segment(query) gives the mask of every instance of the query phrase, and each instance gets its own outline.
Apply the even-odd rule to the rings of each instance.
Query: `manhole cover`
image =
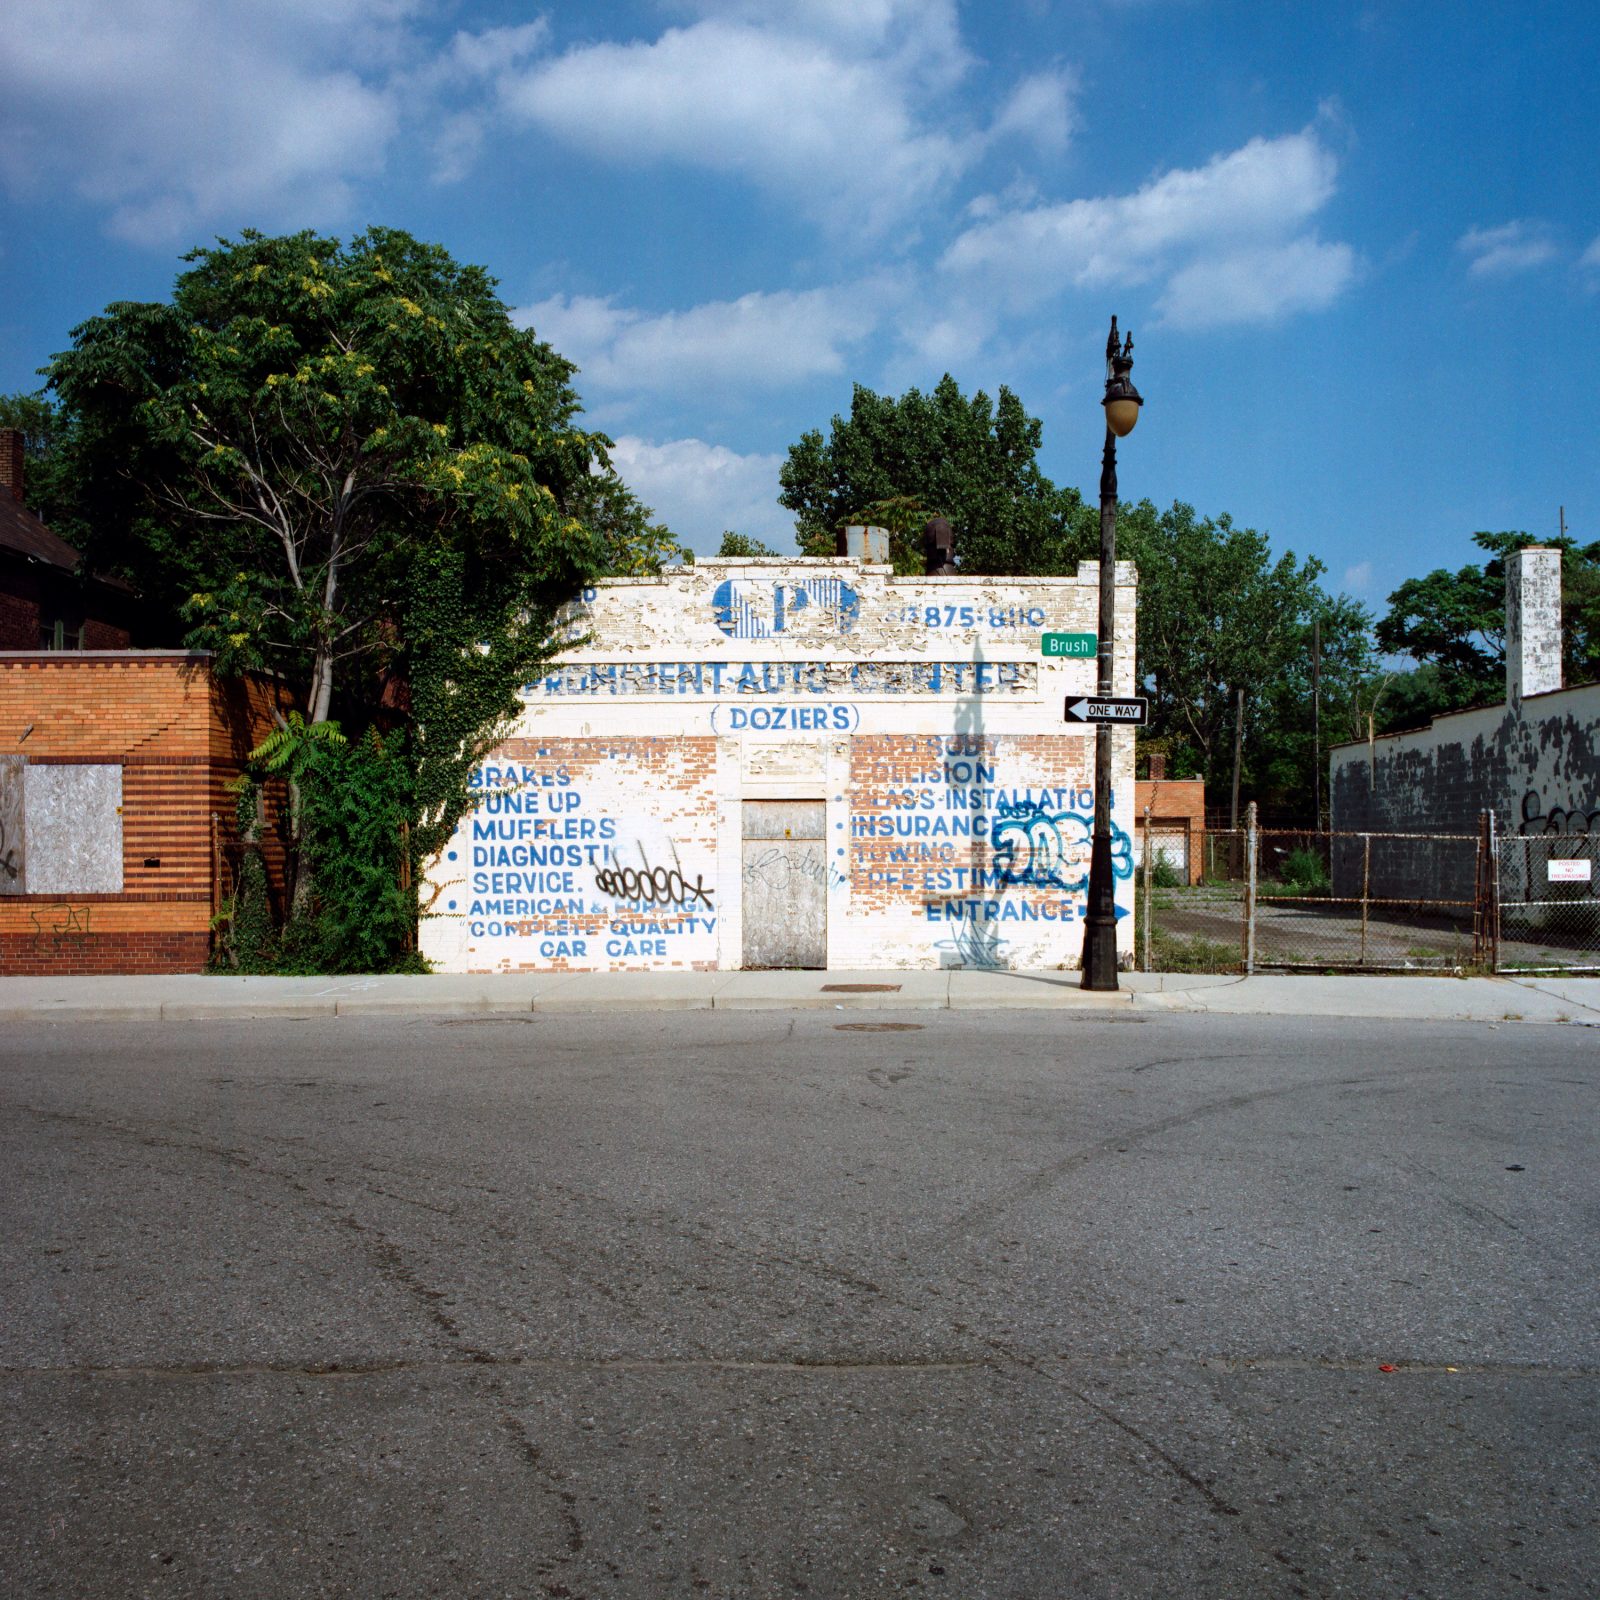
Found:
[[[826,983],[821,986],[823,992],[865,993],[898,992],[902,985],[886,983]]]
[[[861,1023],[834,1024],[834,1031],[888,1032],[893,1031],[921,1031],[924,1025],[904,1022],[865,1022]]]

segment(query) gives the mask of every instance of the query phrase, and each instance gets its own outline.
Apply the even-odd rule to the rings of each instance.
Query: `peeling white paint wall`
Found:
[[[1556,691],[1562,687],[1561,550],[1548,547],[1530,547],[1515,552],[1506,560],[1506,618],[1505,657],[1508,704],[1515,708],[1523,698]]]
[[[444,971],[735,968],[744,959],[743,803],[756,799],[823,802],[825,941],[828,967],[1076,967],[1081,951],[1093,788],[1093,727],[1064,722],[1065,698],[1094,693],[1095,659],[1043,656],[1043,633],[1096,633],[1098,564],[1058,579],[906,578],[851,560],[710,560],[654,579],[607,581],[588,593],[566,621],[574,645],[525,696],[525,709],[507,743],[478,773],[481,802],[427,873],[422,951]],[[1132,730],[1117,731],[1113,769],[1120,951],[1132,955]],[[1132,566],[1118,563],[1117,693],[1131,693],[1136,593]]]

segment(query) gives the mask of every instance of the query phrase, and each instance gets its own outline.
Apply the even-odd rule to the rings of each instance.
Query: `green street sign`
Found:
[[[1046,633],[1041,636],[1041,652],[1045,657],[1096,658],[1098,647],[1098,635],[1091,633]]]

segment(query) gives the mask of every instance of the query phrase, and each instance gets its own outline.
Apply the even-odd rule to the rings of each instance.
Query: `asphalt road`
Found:
[[[0,1046],[0,1587],[8,1596],[884,1596],[1593,1595],[1600,1542],[1597,1096],[1600,1056],[1593,1029],[1205,1017],[703,1012],[651,1015],[14,1026]]]

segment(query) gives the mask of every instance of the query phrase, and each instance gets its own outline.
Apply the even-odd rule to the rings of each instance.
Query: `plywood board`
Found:
[[[826,904],[825,804],[820,801],[746,801],[743,805],[742,882],[743,964],[744,968],[821,969],[827,965]]]
[[[25,892],[24,776],[27,763],[21,755],[0,755],[0,895],[17,895]]]
[[[25,778],[24,827],[27,893],[59,895],[123,892],[122,768],[118,765],[28,765]]]

